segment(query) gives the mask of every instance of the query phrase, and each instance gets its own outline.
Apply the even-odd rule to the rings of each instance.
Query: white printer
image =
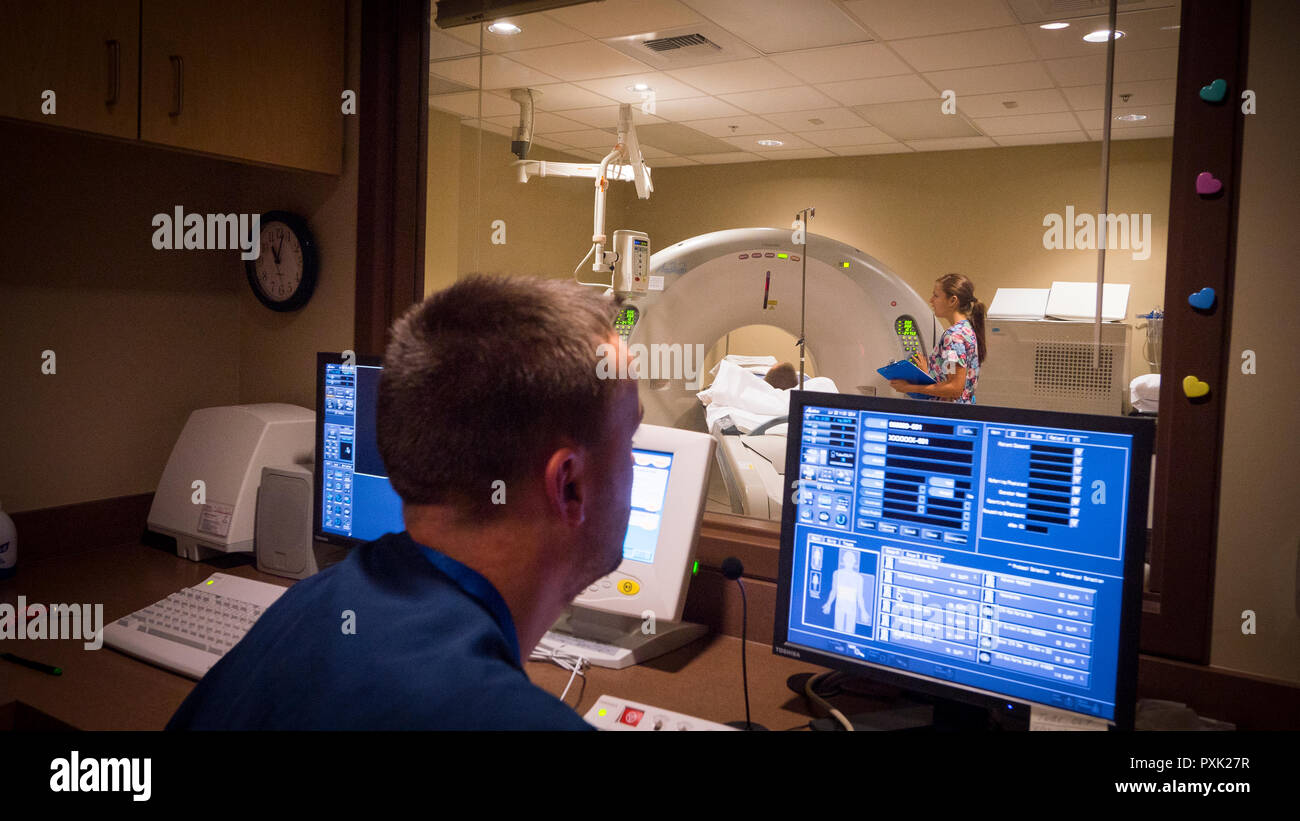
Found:
[[[217,553],[253,552],[256,502],[263,467],[296,464],[311,466],[314,446],[314,411],[279,402],[199,409],[191,414],[167,462],[147,519],[147,529],[176,538],[177,555],[199,561]]]

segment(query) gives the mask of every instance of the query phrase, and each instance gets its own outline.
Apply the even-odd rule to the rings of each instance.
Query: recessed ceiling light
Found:
[[[1055,30],[1067,28],[1070,24],[1066,22],[1055,22],[1051,23],[1040,24],[1040,28],[1050,30]]]
[[[756,144],[767,147],[774,147],[784,145],[783,141],[774,139],[759,139]]]
[[[1134,113],[1132,114],[1119,115],[1114,118],[1117,120],[1128,122],[1134,122],[1147,119],[1147,115]]]
[[[1087,34],[1082,39],[1089,42],[1106,42],[1109,34],[1108,30],[1102,29]],[[1121,30],[1117,30],[1113,38],[1117,40],[1127,35]]]
[[[488,26],[487,29],[490,33],[506,36],[517,34],[521,32],[521,28],[515,24],[505,21],[496,21]]]
[[[643,82],[639,82],[627,87],[627,90],[638,93],[641,93],[653,91],[652,87]]]

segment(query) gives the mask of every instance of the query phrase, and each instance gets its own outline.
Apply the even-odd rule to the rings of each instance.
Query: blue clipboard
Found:
[[[919,368],[912,361],[904,360],[902,361],[893,361],[884,367],[878,368],[877,372],[889,380],[900,379],[909,383],[927,385],[937,384],[937,380],[933,379],[929,374]],[[907,393],[909,397],[922,400],[931,400],[935,397],[917,393]]]

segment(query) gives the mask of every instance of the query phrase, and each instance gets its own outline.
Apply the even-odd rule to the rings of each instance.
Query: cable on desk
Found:
[[[592,665],[586,657],[576,654],[565,652],[553,647],[540,644],[534,648],[529,657],[529,661],[544,661],[552,663],[571,672],[568,682],[559,698],[564,701],[575,679],[580,676],[585,679],[585,671]]]
[[[815,692],[815,686],[834,673],[826,672],[809,678],[805,683],[804,694],[811,702],[825,711],[832,717],[847,731],[855,731],[852,723],[844,716],[842,712],[835,708],[827,701]]]

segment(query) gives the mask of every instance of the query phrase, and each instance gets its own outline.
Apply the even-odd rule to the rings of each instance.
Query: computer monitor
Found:
[[[381,361],[378,357],[350,356],[345,360],[340,353],[318,353],[316,373],[317,396],[314,477],[314,537],[329,543],[349,547],[379,538],[386,533],[405,530],[401,500],[390,484],[377,446],[376,427],[376,407]]]
[[[1125,729],[1133,725],[1148,482],[1154,426],[1150,420],[794,391],[791,396],[786,475],[794,489],[783,511],[774,652],[861,675],[934,696],[983,707],[1021,726],[1036,705],[1077,713]]]

